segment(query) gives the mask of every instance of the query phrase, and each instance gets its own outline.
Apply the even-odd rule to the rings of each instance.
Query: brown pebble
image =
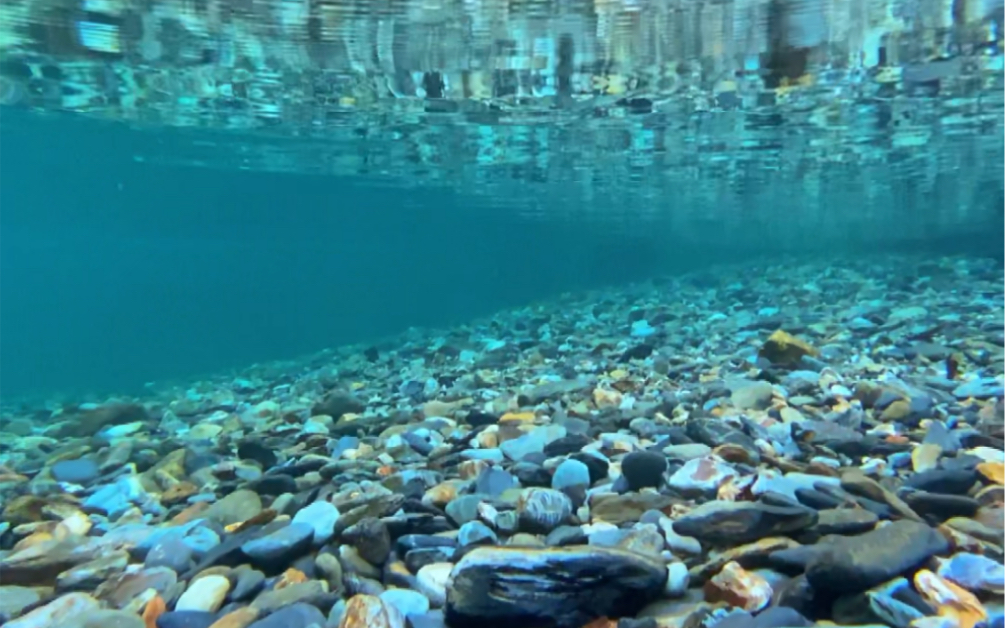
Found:
[[[209,628],[245,628],[255,621],[259,615],[258,609],[249,606],[237,609],[225,615],[211,624]]]
[[[232,534],[240,532],[254,525],[261,525],[266,524],[274,520],[278,514],[276,510],[269,508],[263,510],[249,519],[242,522],[231,524],[225,527],[225,531]]]

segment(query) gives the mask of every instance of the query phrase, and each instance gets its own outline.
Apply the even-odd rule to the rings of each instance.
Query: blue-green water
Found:
[[[71,118],[21,120],[18,113],[6,113],[0,138],[0,264],[3,270],[0,285],[0,384],[5,395],[134,391],[149,381],[191,378],[264,360],[291,358],[343,343],[368,341],[415,326],[447,326],[570,291],[621,284],[704,265],[781,254],[774,239],[793,218],[768,207],[748,207],[748,216],[725,216],[710,207],[701,230],[682,235],[674,231],[673,216],[639,218],[635,207],[601,207],[593,217],[520,213],[506,203],[435,187],[407,189],[369,184],[367,178],[251,172],[136,162],[133,156],[171,139],[171,132],[142,132]],[[936,230],[906,238],[897,233],[872,234],[861,242],[807,229],[789,248],[796,255],[884,253],[926,249],[933,253],[1001,255],[1001,191],[989,184],[968,221],[943,234]],[[854,207],[833,206],[836,225],[856,219]],[[746,234],[731,229],[730,219],[759,225]],[[563,190],[541,186],[560,208]]]

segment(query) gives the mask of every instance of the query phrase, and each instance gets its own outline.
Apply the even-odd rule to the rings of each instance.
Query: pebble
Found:
[[[218,575],[208,575],[195,580],[181,596],[176,603],[174,608],[179,611],[184,610],[215,612],[221,607],[230,588],[230,581],[226,577]]]
[[[900,520],[855,537],[838,540],[824,547],[810,559],[806,567],[806,574],[809,582],[816,590],[834,593],[850,593],[864,590],[885,582],[920,565],[933,556],[945,553],[948,549],[948,543],[940,534],[925,524],[908,520]]]
[[[567,459],[560,464],[556,469],[552,479],[551,487],[557,490],[577,486],[589,486],[591,483],[589,469],[584,463],[574,459]]]
[[[72,460],[65,460],[54,463],[50,469],[54,479],[61,482],[66,482],[74,484],[86,485],[97,479],[100,473],[99,466],[94,461],[84,458]]]
[[[254,564],[274,569],[283,567],[302,555],[307,551],[313,541],[315,530],[313,526],[306,523],[293,523],[267,535],[244,543],[240,549]]]
[[[478,548],[466,554],[456,565],[447,595],[445,617],[451,627],[475,626],[489,616],[499,623],[539,625],[546,624],[564,627],[581,626],[599,617],[631,616],[662,595],[667,585],[667,569],[660,560],[621,550],[591,546],[587,548]],[[554,604],[555,598],[563,600],[562,604]],[[540,591],[548,591],[548,596],[541,596]]]
[[[325,626],[326,619],[322,612],[314,606],[306,603],[294,603],[277,610],[269,615],[252,623],[248,628],[309,628],[313,626]]]
[[[328,502],[318,501],[310,504],[298,511],[292,520],[292,524],[306,524],[313,528],[312,543],[319,547],[330,540],[334,535],[334,530],[340,516],[337,507]]]
[[[621,462],[621,470],[630,490],[639,490],[646,487],[659,487],[663,480],[663,475],[667,468],[666,456],[657,452],[643,451],[628,453]]]

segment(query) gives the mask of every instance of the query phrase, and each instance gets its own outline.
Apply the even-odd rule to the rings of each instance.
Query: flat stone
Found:
[[[47,628],[59,626],[87,612],[100,609],[100,603],[89,595],[82,593],[68,593],[48,603],[25,614],[19,618],[3,624],[5,628]]]
[[[185,573],[192,565],[194,552],[191,547],[184,542],[181,537],[169,537],[158,543],[148,552],[143,565],[148,568],[159,567],[167,567],[178,573]]]
[[[292,520],[293,524],[303,523],[309,525],[313,528],[313,535],[312,539],[313,545],[319,547],[331,539],[334,534],[334,530],[340,515],[338,508],[329,502],[323,501],[316,501],[304,507],[295,514]]]
[[[817,524],[810,530],[822,536],[831,534],[844,535],[852,535],[866,532],[874,528],[879,521],[879,517],[870,511],[858,508],[849,509],[827,509],[819,512]]]
[[[314,537],[314,529],[311,525],[304,523],[290,523],[290,524],[265,536],[249,541],[241,545],[241,550],[253,563],[264,568],[281,569],[307,552],[311,545]]]
[[[403,617],[409,618],[416,615],[422,615],[426,613],[430,610],[430,602],[425,596],[418,592],[406,589],[389,589],[379,596],[384,602],[396,608]]]
[[[674,521],[673,528],[677,533],[716,545],[734,545],[751,542],[766,537],[793,533],[813,526],[817,521],[817,512],[804,508],[766,505],[758,502],[736,502],[712,501],[698,507]]]
[[[307,603],[323,598],[328,592],[327,583],[317,580],[308,580],[308,581],[292,584],[278,589],[261,592],[250,605],[265,614],[301,602]]]
[[[730,399],[733,406],[741,410],[763,410],[769,407],[772,400],[774,390],[770,383],[762,381],[749,382],[742,380],[743,384],[735,386]]]
[[[806,576],[815,590],[836,593],[850,593],[866,590],[900,575],[920,565],[934,555],[945,553],[949,548],[948,542],[936,531],[925,524],[909,520],[900,520],[855,537],[842,537],[830,544],[821,552],[812,558],[806,568]]]
[[[672,497],[655,493],[640,493],[623,495],[609,494],[599,494],[591,498],[590,511],[592,521],[601,521],[618,525],[624,523],[638,521],[645,512],[652,510],[663,511],[668,509],[679,500]]]
[[[326,626],[326,619],[321,611],[316,607],[306,603],[295,603],[279,609],[270,615],[251,624],[248,628],[308,628],[312,626]]]
[[[668,482],[669,486],[685,494],[704,493],[713,494],[725,481],[738,476],[737,470],[717,456],[710,455],[703,457],[689,460],[671,476]]]
[[[13,618],[20,614],[23,609],[37,603],[41,598],[38,592],[32,588],[14,585],[9,585],[5,586],[0,586],[0,616],[7,618]]]
[[[229,494],[211,505],[200,516],[224,526],[242,522],[248,520],[262,512],[262,504],[260,496],[252,490],[242,489]]]
[[[73,567],[59,574],[56,581],[56,591],[61,593],[72,591],[92,591],[113,576],[122,573],[129,563],[129,554],[124,550],[110,552],[94,560]]]
[[[666,585],[668,571],[661,560],[616,549],[593,547],[573,546],[562,548],[478,548],[465,555],[451,572],[445,616],[448,624],[453,628],[484,626],[487,618],[500,625],[550,625],[559,628],[578,628],[598,617],[634,616],[648,603],[660,597]]]
[[[79,537],[70,537],[66,539],[55,539],[41,542],[11,554],[0,560],[0,584],[17,584],[23,586],[52,586],[60,573],[79,565],[98,558],[103,550],[100,544],[94,539],[83,539]]]
[[[156,620],[156,628],[209,628],[216,622],[217,618],[216,614],[203,611],[171,611],[161,614]]]
[[[61,625],[60,628],[146,628],[143,619],[132,612],[115,610],[92,610],[82,614]]]
[[[72,460],[64,460],[54,463],[50,468],[53,478],[61,482],[65,482],[82,485],[87,485],[98,477],[100,473],[99,466],[94,461],[84,458]]]
[[[176,602],[174,610],[189,610],[215,612],[221,607],[230,587],[229,579],[220,575],[208,575],[199,578],[191,583],[188,588]]]

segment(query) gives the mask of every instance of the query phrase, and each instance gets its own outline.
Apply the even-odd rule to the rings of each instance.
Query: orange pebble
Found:
[[[142,619],[146,628],[156,628],[156,622],[158,617],[166,611],[166,603],[160,595],[156,595],[146,604],[142,614]]]

